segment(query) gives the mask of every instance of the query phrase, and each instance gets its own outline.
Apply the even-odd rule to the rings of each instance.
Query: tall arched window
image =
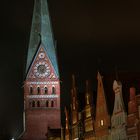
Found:
[[[51,107],[54,107],[54,101],[51,101]]]
[[[40,107],[40,101],[37,101],[37,107]]]
[[[33,94],[33,87],[31,85],[29,93],[32,94]]]
[[[37,87],[37,94],[40,94],[40,87]]]
[[[48,88],[46,86],[44,89],[44,94],[48,94]]]
[[[55,87],[52,87],[52,94],[56,94],[56,90]]]
[[[32,107],[35,107],[35,101],[32,101]]]
[[[46,107],[49,107],[49,101],[47,99],[46,103]]]

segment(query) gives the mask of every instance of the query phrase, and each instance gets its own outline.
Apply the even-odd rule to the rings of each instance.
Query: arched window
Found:
[[[55,87],[52,87],[52,94],[56,94],[56,90]]]
[[[32,101],[32,107],[35,107],[35,101]]]
[[[33,94],[33,87],[31,85],[29,93],[32,94]]]
[[[44,94],[48,94],[48,88],[46,86],[44,89]]]
[[[49,107],[49,101],[47,99],[46,103],[46,107]]]
[[[37,87],[37,94],[40,94],[40,87]]]
[[[40,107],[40,101],[37,101],[37,107]]]
[[[51,101],[51,107],[54,107],[54,101]]]

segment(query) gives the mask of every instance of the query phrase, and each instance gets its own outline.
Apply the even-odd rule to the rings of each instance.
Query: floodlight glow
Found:
[[[13,137],[11,140],[15,140]]]

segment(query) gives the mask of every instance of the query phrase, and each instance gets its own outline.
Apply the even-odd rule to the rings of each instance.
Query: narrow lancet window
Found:
[[[55,87],[52,87],[52,94],[56,94],[56,90]]]
[[[46,103],[46,107],[49,107],[49,101],[47,99]]]
[[[46,86],[44,89],[44,94],[48,94],[48,88]]]
[[[35,107],[35,101],[32,101],[32,107]]]
[[[37,94],[40,94],[40,87],[37,87]]]

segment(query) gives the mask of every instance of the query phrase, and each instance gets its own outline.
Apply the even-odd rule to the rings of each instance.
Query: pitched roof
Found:
[[[59,77],[58,67],[57,62],[56,54],[56,50],[54,42],[52,30],[51,25],[49,14],[48,6],[47,4],[47,0],[35,0],[34,4],[34,8],[33,15],[31,31],[30,35],[30,39],[29,43],[27,59],[26,72],[27,73],[33,60],[38,49],[40,44],[43,44],[49,58],[53,66],[58,77]]]

